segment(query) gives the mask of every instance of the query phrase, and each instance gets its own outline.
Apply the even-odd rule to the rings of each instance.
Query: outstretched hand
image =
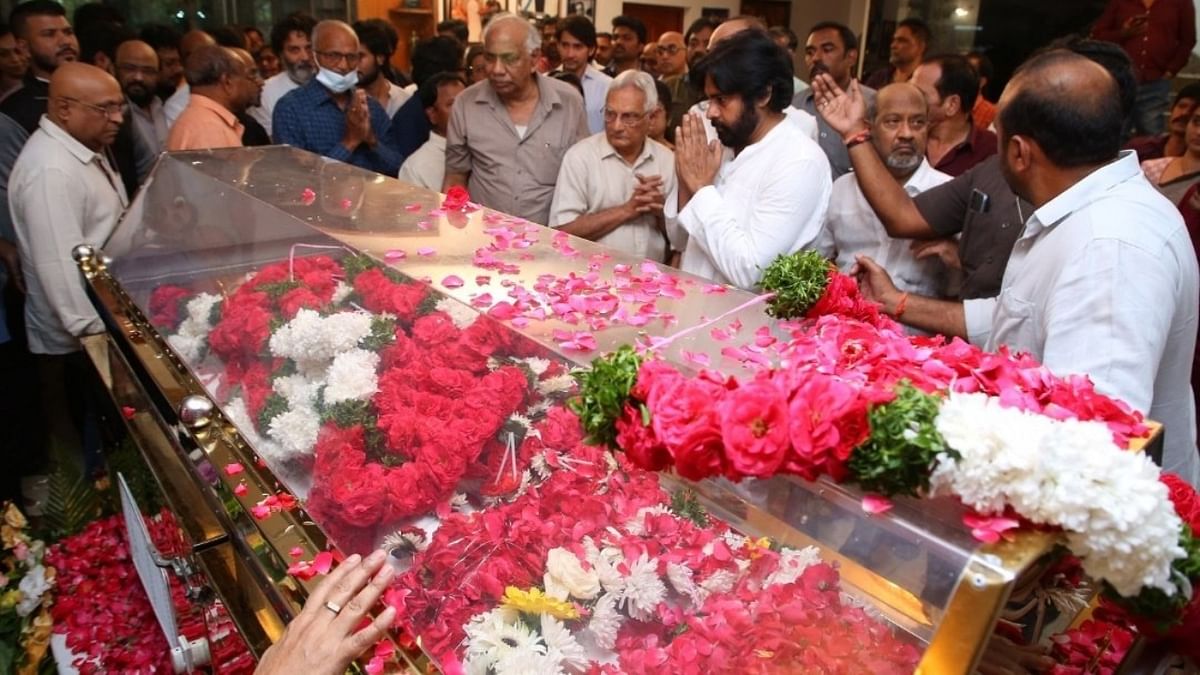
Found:
[[[866,129],[866,103],[857,80],[851,80],[847,91],[843,91],[828,73],[822,73],[813,78],[812,87],[818,113],[830,127],[846,138]]]
[[[386,555],[383,551],[374,551],[365,561],[357,554],[346,558],[310,595],[301,612],[287,627],[281,639],[266,651],[255,672],[259,675],[290,675],[294,673],[309,675],[342,675],[352,662],[384,637],[396,614],[395,609],[389,606],[364,628],[357,628],[388,586],[395,573],[393,568],[385,565]]]
[[[886,270],[868,256],[862,255],[857,255],[855,264],[851,267],[849,274],[857,278],[862,294],[870,300],[880,303],[887,314],[894,314],[901,294]]]

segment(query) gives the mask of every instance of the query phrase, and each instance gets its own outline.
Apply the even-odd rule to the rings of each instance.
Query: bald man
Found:
[[[400,155],[384,143],[390,120],[382,106],[357,86],[358,72],[356,68],[360,57],[358,37],[350,25],[340,21],[327,20],[316,24],[312,36],[318,71],[311,81],[283,96],[273,110],[272,133],[276,143],[287,144],[390,176],[395,176],[399,169]]]
[[[908,240],[891,238],[866,199],[854,175],[846,174],[834,181],[829,206],[822,233],[815,246],[822,254],[834,260],[844,272],[855,266],[857,255],[867,255],[889,269],[900,291],[941,298],[946,292],[947,268],[937,257],[917,259]],[[871,145],[893,178],[911,197],[950,180],[950,176],[933,169],[925,158],[925,148],[928,136],[928,105],[920,89],[908,83],[890,84],[879,91],[871,121]]]
[[[159,74],[159,62],[157,53],[151,45],[140,40],[129,40],[120,44],[116,50],[114,63],[117,79],[127,100],[132,123],[133,139],[138,149],[138,160],[137,170],[139,181],[144,180],[158,154],[164,149],[169,127],[162,105],[155,93],[157,89]]]
[[[687,71],[687,50],[683,35],[675,31],[669,31],[662,34],[656,44],[656,48],[658,60],[658,72],[660,79],[685,75]]]
[[[173,125],[177,119],[188,106],[190,95],[190,86],[186,79],[164,103],[164,113],[168,121],[168,125]],[[216,41],[212,36],[201,30],[193,30],[184,34],[179,43],[179,53],[181,61],[185,66],[190,55],[201,47],[215,45]]]
[[[185,75],[191,89],[189,104],[172,128],[166,144],[168,151],[236,147],[243,146],[244,126],[237,116],[257,100],[261,92],[260,80],[253,75],[254,67],[252,60],[245,59],[236,52],[242,51],[215,45],[205,45],[195,50],[189,57],[185,65]]]

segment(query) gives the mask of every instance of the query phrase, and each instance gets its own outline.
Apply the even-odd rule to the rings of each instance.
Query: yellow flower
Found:
[[[527,592],[513,586],[508,586],[502,601],[503,606],[509,607],[521,612],[538,615],[547,614],[562,620],[578,619],[579,613],[575,606],[570,603],[558,600],[543,593],[541,589],[532,586]]]
[[[29,524],[17,506],[11,502],[7,502],[4,513],[4,521],[13,528],[20,529],[24,529]]]
[[[6,592],[0,595],[0,611],[6,611],[13,608],[22,600],[23,596],[22,591],[15,589]]]
[[[762,551],[770,548],[771,543],[770,539],[766,537],[763,537],[756,540],[748,539],[744,545],[748,552],[751,559],[756,559],[762,555]]]

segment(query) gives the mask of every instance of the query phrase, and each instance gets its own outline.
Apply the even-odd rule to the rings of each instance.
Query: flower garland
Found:
[[[764,270],[759,284],[763,291],[772,294],[766,310],[769,315],[784,320],[807,318],[812,319],[827,315],[835,315],[855,319],[880,328],[900,329],[899,324],[881,312],[879,305],[862,296],[854,278],[839,272],[835,265],[815,250],[804,250],[791,254],[780,255]]]
[[[13,647],[0,653],[0,672],[27,673],[38,672],[40,664],[45,655],[52,621],[49,610],[57,571],[45,562],[45,544],[28,533],[28,522],[15,504],[6,501],[1,508],[0,536],[3,546],[3,556],[0,560],[0,634],[0,640]]]

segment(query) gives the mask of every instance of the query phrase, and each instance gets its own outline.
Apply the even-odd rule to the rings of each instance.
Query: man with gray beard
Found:
[[[863,194],[855,175],[851,173],[838,178],[833,184],[829,207],[821,235],[813,247],[834,260],[842,271],[848,271],[855,264],[857,255],[867,255],[891,272],[898,288],[903,292],[938,297],[945,295],[947,269],[936,255],[919,260],[912,252],[909,240],[891,238]],[[879,90],[870,124],[870,137],[858,142],[870,142],[893,178],[912,196],[950,180],[950,176],[931,168],[925,156],[929,122],[927,103],[921,91],[909,83],[895,83]]]

